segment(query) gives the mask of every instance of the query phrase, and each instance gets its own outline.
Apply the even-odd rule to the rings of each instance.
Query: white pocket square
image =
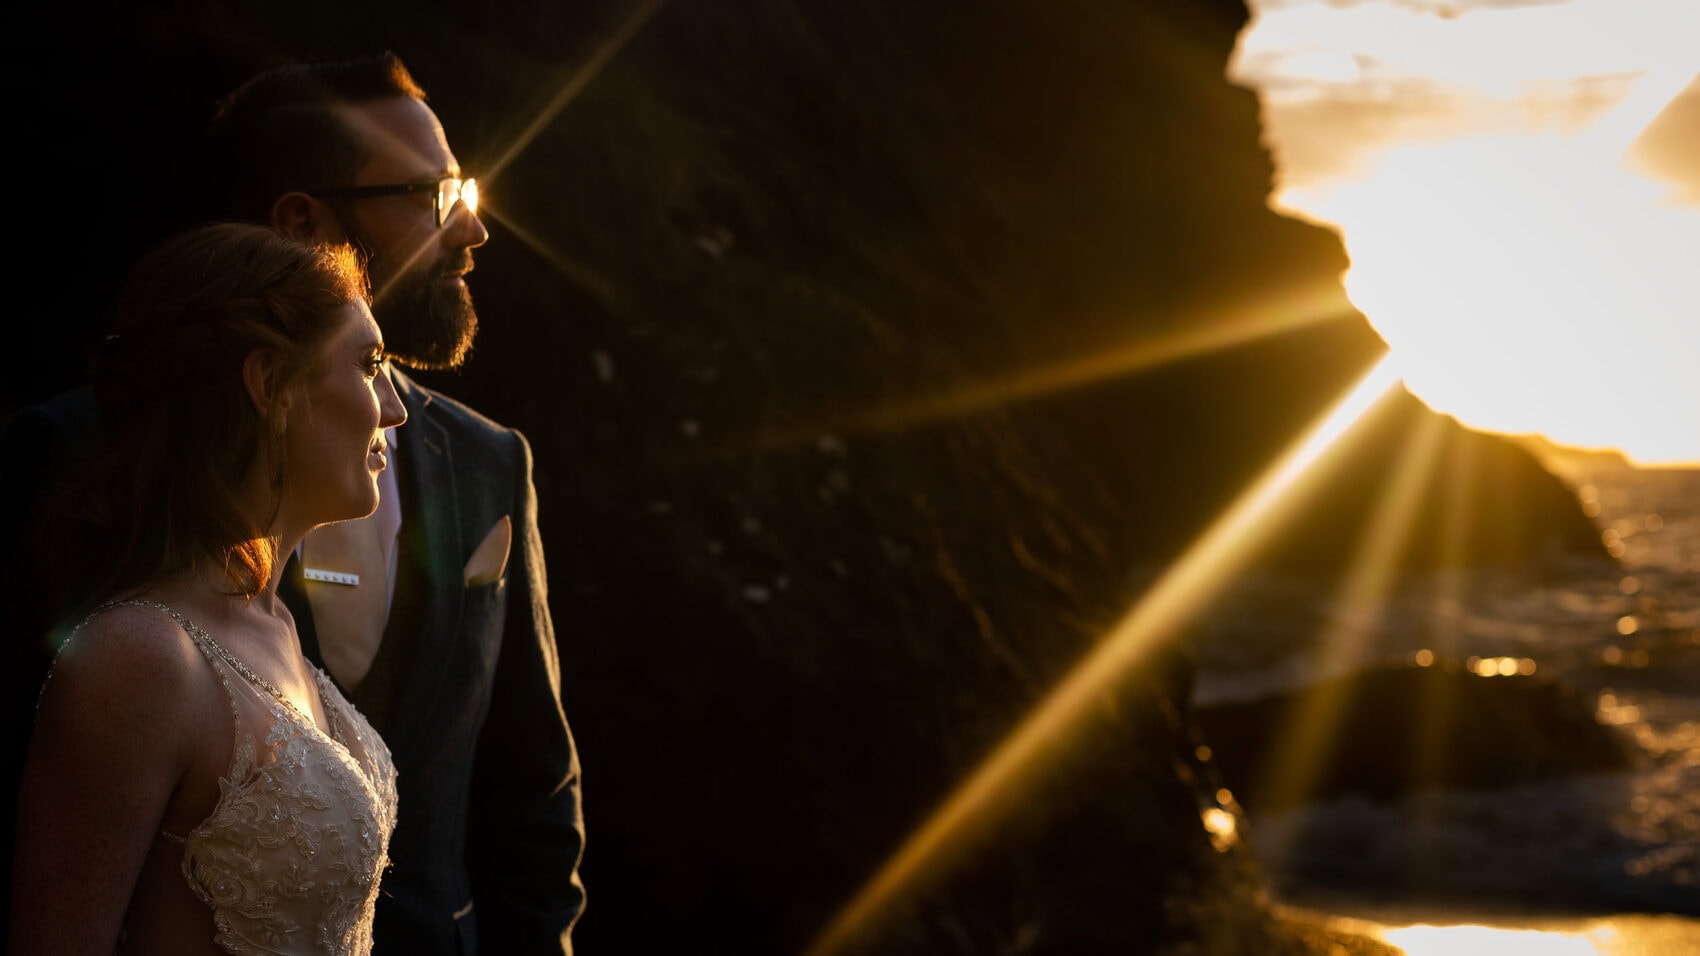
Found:
[[[464,571],[464,583],[467,588],[482,586],[500,580],[504,572],[510,549],[512,533],[512,523],[509,516],[503,515],[493,526],[469,558]]]

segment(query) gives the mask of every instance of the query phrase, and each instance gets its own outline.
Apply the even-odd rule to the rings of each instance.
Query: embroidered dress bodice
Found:
[[[396,772],[384,742],[320,669],[313,672],[330,731],[329,735],[205,631],[169,606],[148,601],[129,601],[167,613],[183,627],[215,671],[229,698],[236,730],[231,767],[219,783],[220,796],[211,814],[181,839],[184,849],[182,871],[193,892],[213,910],[216,944],[235,954],[368,954],[371,948],[374,906],[397,808]]]

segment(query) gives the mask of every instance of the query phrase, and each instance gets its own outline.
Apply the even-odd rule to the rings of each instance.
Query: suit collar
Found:
[[[423,414],[434,402],[434,394],[416,382],[401,370],[392,364],[387,367],[392,382],[399,396],[408,410],[410,418],[416,410]]]

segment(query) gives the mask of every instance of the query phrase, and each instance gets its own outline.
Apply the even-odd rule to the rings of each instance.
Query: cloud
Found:
[[[1350,179],[1362,174],[1377,155],[1395,143],[1452,134],[1457,127],[1457,98],[1434,84],[1421,81],[1385,87],[1379,91],[1343,90],[1312,86],[1307,95],[1266,100],[1264,111],[1265,138],[1273,153],[1282,188],[1299,188],[1335,179]]]
[[[1631,146],[1630,163],[1646,174],[1673,187],[1675,201],[1690,204],[1700,204],[1700,75],[1676,96]]]
[[[1481,15],[1449,20],[1434,15],[1440,0],[1359,0],[1355,2],[1256,0],[1257,16],[1241,37],[1227,73],[1232,80],[1260,93],[1268,138],[1283,188],[1308,185],[1331,176],[1355,176],[1392,144],[1499,133],[1579,134],[1640,90],[1676,90],[1700,62],[1690,43],[1700,32],[1700,0],[1568,0],[1562,3],[1480,0],[1450,4]],[[1646,141],[1637,156],[1642,168],[1680,185],[1686,196],[1697,169],[1692,97],[1687,97]],[[1642,103],[1618,118],[1619,123],[1650,121],[1664,102]],[[1601,130],[1628,143],[1639,129]],[[1641,83],[1653,71],[1667,79]],[[1679,82],[1666,85],[1673,69]]]
[[[1700,242],[1700,63],[1700,0],[1572,0],[1566,3],[1412,0],[1289,3],[1255,0],[1258,11],[1229,64],[1229,78],[1259,93],[1276,170],[1278,207],[1341,229],[1351,261],[1347,293],[1387,340],[1410,388],[1423,400],[1477,428],[1542,433],[1561,443],[1621,449],[1642,461],[1700,461],[1700,379],[1691,373],[1700,351],[1700,327],[1693,319],[1700,279],[1690,260]]]
[[[1266,139],[1275,159],[1282,188],[1303,188],[1335,178],[1352,179],[1367,173],[1387,150],[1403,143],[1436,141],[1494,133],[1578,133],[1612,108],[1636,80],[1634,76],[1608,76],[1527,84],[1515,98],[1488,97],[1468,86],[1418,79],[1344,85],[1287,80],[1267,86],[1263,114]],[[1666,166],[1680,163],[1677,147],[1661,144],[1651,148]]]

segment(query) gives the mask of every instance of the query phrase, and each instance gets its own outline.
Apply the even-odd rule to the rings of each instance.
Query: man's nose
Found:
[[[488,232],[481,220],[464,202],[457,201],[442,229],[444,244],[453,249],[475,248],[484,244],[488,238]]]

